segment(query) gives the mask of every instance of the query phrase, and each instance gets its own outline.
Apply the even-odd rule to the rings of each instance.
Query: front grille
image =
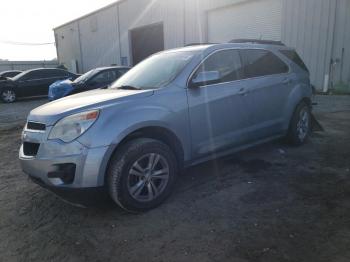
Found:
[[[23,151],[24,155],[29,156],[35,156],[37,155],[40,144],[39,143],[35,143],[25,142],[23,144]]]
[[[27,129],[31,130],[44,131],[46,130],[46,125],[41,123],[32,122],[28,122],[27,125]]]

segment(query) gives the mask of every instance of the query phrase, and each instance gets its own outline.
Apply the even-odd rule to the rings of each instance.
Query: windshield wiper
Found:
[[[121,86],[116,89],[125,90],[141,90],[141,88],[128,85],[123,85],[125,86]]]

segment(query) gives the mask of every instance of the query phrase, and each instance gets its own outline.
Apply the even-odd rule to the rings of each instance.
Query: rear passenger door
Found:
[[[247,111],[249,122],[249,127],[248,131],[253,140],[259,140],[268,137],[280,134],[282,131],[284,121],[283,116],[285,105],[287,102],[291,87],[289,75],[289,67],[276,55],[270,51],[262,49],[241,49],[241,55],[244,66],[244,73],[245,93],[244,98],[246,102]]]
[[[41,86],[40,93],[42,95],[48,95],[49,86],[55,82],[60,80],[64,80],[69,78],[70,77],[68,73],[66,71],[58,69],[44,69],[43,71],[45,75],[45,77],[42,82],[43,82],[43,85]]]

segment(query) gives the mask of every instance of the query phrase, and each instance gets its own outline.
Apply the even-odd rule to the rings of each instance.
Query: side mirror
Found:
[[[202,71],[204,72],[199,72],[196,77],[192,79],[191,83],[191,87],[197,87],[215,83],[216,82],[220,80],[220,75],[219,71]]]

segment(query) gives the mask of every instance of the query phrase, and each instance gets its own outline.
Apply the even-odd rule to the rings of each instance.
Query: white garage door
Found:
[[[209,11],[208,16],[208,38],[209,42],[226,42],[235,39],[250,38],[272,40],[281,40],[282,16],[282,0],[258,0],[254,1],[248,1],[220,9]]]

